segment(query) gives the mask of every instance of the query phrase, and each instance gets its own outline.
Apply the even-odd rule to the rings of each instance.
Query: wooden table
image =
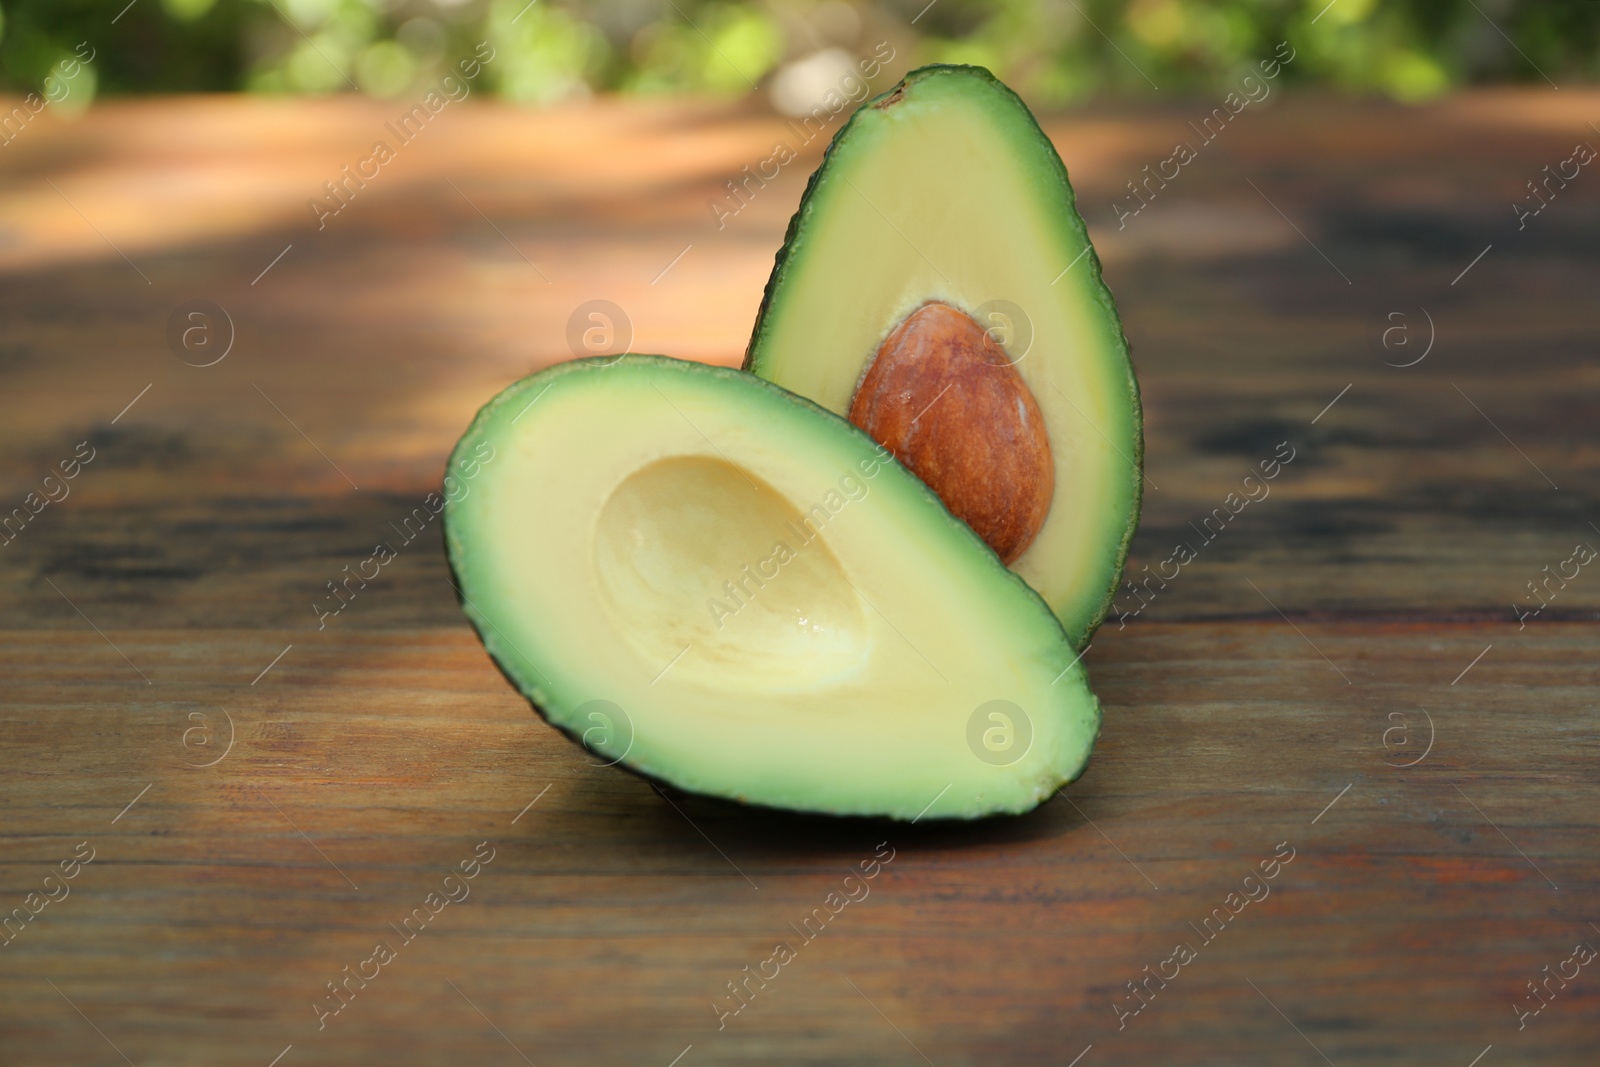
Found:
[[[322,630],[312,604],[437,483],[445,454],[477,405],[512,378],[568,356],[568,316],[589,299],[625,308],[636,349],[736,364],[776,246],[818,145],[718,229],[706,202],[789,132],[770,114],[724,106],[603,102],[537,113],[455,104],[319,228],[307,202],[380,138],[396,104],[207,99],[105,104],[74,124],[43,115],[0,151],[0,514],[80,449],[94,458],[1,549],[0,739],[0,908],[43,907],[0,951],[0,1064],[832,1064],[1593,1064],[1600,1037],[1600,973],[1591,966],[1535,1001],[1525,984],[1571,968],[1575,944],[1598,945],[1600,572],[1583,568],[1521,625],[1513,609],[1581,543],[1598,546],[1600,179],[1587,168],[1520,230],[1511,204],[1580,140],[1600,146],[1600,93],[1481,92],[1418,109],[1300,97],[1247,111],[1121,230],[1111,203],[1214,103],[1094,108],[1047,122],[1071,170],[1133,343],[1146,401],[1150,485],[1131,572],[1159,562],[1282,440],[1296,460],[1141,612],[1103,629],[1087,658],[1107,716],[1089,773],[1032,816],[969,826],[871,824],[762,815],[656,792],[561,740],[506,687],[458,614],[433,527]],[[794,930],[881,841],[894,853],[870,890],[807,943]],[[201,299],[226,311],[234,343],[209,367],[230,328],[212,312],[211,349],[169,346],[169,322]],[[720,1026],[716,1005],[783,940],[797,956]],[[436,916],[425,904],[475,848],[493,857]],[[1244,877],[1290,849],[1263,899],[1243,906]],[[417,907],[430,921],[409,941],[397,929]]]

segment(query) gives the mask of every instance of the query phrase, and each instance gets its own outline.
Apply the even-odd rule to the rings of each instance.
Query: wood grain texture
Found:
[[[107,104],[71,126],[41,117],[0,158],[0,516],[86,441],[96,458],[0,552],[0,917],[85,841],[96,857],[0,951],[0,1063],[301,1064],[709,1064],[1051,1063],[1104,1064],[1458,1064],[1586,1064],[1600,1038],[1600,979],[1588,968],[1519,1032],[1513,1006],[1581,940],[1598,945],[1600,577],[1585,568],[1522,628],[1511,606],[1594,531],[1599,184],[1586,173],[1520,232],[1508,204],[1600,114],[1600,93],[1476,93],[1419,109],[1307,99],[1245,113],[1121,230],[1111,204],[1203,107],[1097,108],[1046,122],[1066,160],[1132,340],[1148,412],[1146,511],[1129,573],[1158,568],[1180,538],[1206,544],[1144,607],[1130,589],[1085,658],[1107,714],[1088,774],[1035,814],[976,826],[909,826],[764,815],[669,793],[592,761],[535,719],[490,665],[456,609],[434,524],[415,532],[380,579],[319,630],[313,603],[421,503],[475,407],[512,378],[569,355],[568,320],[587,300],[622,306],[637,349],[737,364],[769,265],[819,143],[719,229],[706,202],[787,129],[755,110],[609,102],[535,113],[489,105],[454,108],[319,231],[305,202],[366,148],[393,108],[377,102],[204,99]],[[215,367],[189,367],[167,349],[168,316],[190,299],[214,300],[232,316],[236,347]],[[1295,859],[1209,944],[1194,929],[1282,842]],[[793,930],[883,841],[895,859],[809,943]],[[411,941],[392,930],[485,841],[495,858]],[[1202,523],[1282,441],[1295,452],[1270,489],[1206,540]],[[720,1029],[713,1003],[784,940],[797,956]],[[321,1030],[314,1004],[386,939],[397,955]],[[1115,1006],[1183,940],[1197,956],[1120,1031]]]

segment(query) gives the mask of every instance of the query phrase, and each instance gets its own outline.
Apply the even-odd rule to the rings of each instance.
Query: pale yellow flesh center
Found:
[[[690,456],[658,460],[624,479],[606,502],[596,522],[595,561],[597,581],[617,629],[643,653],[664,663],[687,649],[698,653],[685,670],[764,662],[775,675],[832,674],[859,661],[867,649],[864,608],[816,525],[774,489],[724,460]]]

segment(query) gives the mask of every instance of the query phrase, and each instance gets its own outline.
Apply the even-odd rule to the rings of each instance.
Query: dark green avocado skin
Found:
[[[798,206],[789,223],[766,286],[742,364],[742,370],[759,374],[754,357],[757,341],[762,336],[769,310],[781,289],[795,238],[812,208],[813,195],[827,175],[829,162],[836,148],[847,140],[858,120],[871,109],[892,106],[909,88],[926,79],[949,76],[976,78],[1012,98],[1055,158],[1062,193],[1069,208],[1076,200],[1065,168],[1052,144],[1023,100],[986,68],[972,65],[932,64],[909,71],[894,87],[861,105],[840,128],[825,150],[821,162],[810,176]],[[1142,513],[1145,443],[1143,430],[1142,399],[1132,361],[1132,350],[1109,290],[1103,281],[1102,265],[1092,245],[1088,240],[1088,265],[1103,294],[1104,309],[1116,325],[1127,364],[1128,382],[1135,408],[1136,446],[1132,460],[1137,473],[1129,518],[1116,550],[1114,571],[1117,581],[1112,584],[1076,645],[1078,650],[1085,648],[1109,614],[1121,582],[1131,544]]]

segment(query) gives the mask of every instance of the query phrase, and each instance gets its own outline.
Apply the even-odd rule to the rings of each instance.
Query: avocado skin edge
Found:
[[[478,621],[478,612],[469,605],[451,551],[451,509],[447,506],[441,514],[441,545],[457,604],[493,665],[513,690],[526,701],[539,718],[585,752],[605,758],[606,754],[588,747],[580,734],[553,720],[543,704],[523,688],[496,656]],[[604,766],[619,768],[650,784],[657,791],[667,790],[751,812],[850,822],[888,822],[911,825],[918,821],[890,815],[870,815],[784,807],[749,800],[695,792],[618,759],[608,761]],[[671,363],[687,362],[664,356],[627,353],[622,356],[589,357],[560,362],[507,384],[479,408],[446,459],[445,474],[449,475],[460,450],[479,422],[502,397],[520,382],[562,367],[565,374],[581,365],[609,365],[624,359],[641,359]],[[969,815],[918,815],[947,824],[969,824],[990,819],[1024,816],[1044,806],[1064,788],[1080,779],[1089,767],[1105,718],[1097,695],[1090,689],[1095,715],[1095,734],[1082,765],[1074,776],[1064,779],[1056,789],[1032,808],[1017,812],[993,811]],[[766,388],[800,405],[812,407],[832,418],[839,418],[808,399],[752,375]],[[1034,592],[994,556],[995,562],[1012,580]],[[951,515],[950,521],[966,529],[975,542],[983,544],[960,520]],[[924,486],[924,492],[943,507],[936,494]],[[728,368],[715,368],[730,373],[746,373]],[[891,458],[883,462],[899,464]]]
[[[1072,222],[1087,248],[1091,276],[1099,291],[1098,298],[1116,326],[1125,362],[1136,436],[1132,465],[1136,474],[1129,517],[1116,549],[1113,583],[1090,618],[1082,635],[1073,640],[1075,650],[1083,651],[1109,614],[1121,584],[1133,538],[1142,513],[1145,444],[1142,397],[1132,361],[1132,350],[1108,286],[1104,282],[1101,262],[1089,238],[1064,164],[1036,117],[1017,94],[982,66],[932,63],[908,72],[895,86],[861,104],[834,135],[810,177],[775,258],[740,369],[760,375],[754,365],[754,352],[773,300],[781,286],[793,244],[803,220],[809,215],[812,196],[827,168],[836,147],[843,142],[859,117],[892,97],[899,98],[909,86],[926,79],[952,75],[978,77],[1016,102],[1042,143],[1049,147]]]

